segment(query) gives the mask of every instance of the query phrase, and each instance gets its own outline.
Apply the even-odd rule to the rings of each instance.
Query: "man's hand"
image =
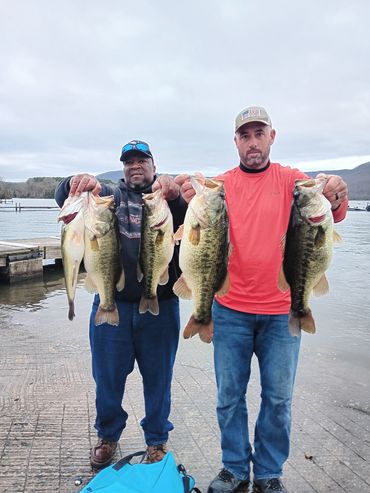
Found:
[[[180,192],[184,200],[185,200],[188,204],[191,200],[195,195],[195,191],[191,183],[190,179],[190,175],[186,174],[182,174],[175,177],[175,181],[180,187]],[[198,172],[197,171],[194,175],[194,176],[204,183],[205,182],[205,178],[203,174]]]
[[[171,176],[167,175],[160,175],[154,183],[152,187],[152,191],[154,192],[161,189],[164,200],[170,201],[174,200],[178,198],[180,194],[180,187]]]
[[[330,201],[332,209],[334,210],[338,208],[343,201],[348,200],[348,188],[346,183],[340,176],[336,175],[327,175],[323,173],[319,173],[315,178],[326,178],[327,182],[324,188],[323,193],[326,198]]]
[[[69,195],[71,196],[75,195],[78,196],[82,193],[87,191],[91,191],[94,195],[98,195],[101,191],[102,188],[100,183],[93,175],[85,174],[77,174],[71,178],[70,183],[70,191]]]

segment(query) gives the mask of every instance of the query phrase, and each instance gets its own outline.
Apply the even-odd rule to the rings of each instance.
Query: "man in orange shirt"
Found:
[[[305,174],[297,169],[270,162],[270,148],[275,139],[276,132],[273,128],[268,114],[263,107],[248,107],[236,117],[234,139],[240,158],[240,165],[217,177],[223,179],[229,218],[232,250],[229,262],[230,290],[223,298],[216,296],[213,307],[214,337],[214,360],[218,394],[217,414],[221,435],[222,460],[224,467],[209,486],[208,493],[232,493],[241,485],[249,483],[252,463],[253,467],[253,493],[287,492],[281,480],[283,466],[289,455],[292,397],[300,344],[300,336],[292,336],[288,329],[288,315],[290,308],[290,292],[281,293],[276,282],[282,261],[281,239],[287,230],[292,202],[292,193],[296,179],[307,178]],[[246,395],[250,375],[253,352],[257,357],[260,369],[261,391],[261,407],[255,427],[255,436],[253,448],[249,440]],[[341,221],[345,217],[348,204],[347,184],[338,176],[330,174],[323,193],[332,205],[334,221]],[[176,180],[186,201],[191,200],[194,192],[187,175],[180,175]]]

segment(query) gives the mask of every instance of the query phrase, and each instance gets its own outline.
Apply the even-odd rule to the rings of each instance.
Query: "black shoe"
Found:
[[[224,468],[219,473],[210,484],[208,488],[207,493],[232,493],[237,491],[238,487],[244,486],[247,488],[249,484],[249,480],[242,480],[238,479],[230,472]]]
[[[273,478],[269,479],[259,479],[261,480],[254,479],[253,484],[253,493],[270,493],[275,492],[288,493],[288,492],[281,481],[280,478]]]

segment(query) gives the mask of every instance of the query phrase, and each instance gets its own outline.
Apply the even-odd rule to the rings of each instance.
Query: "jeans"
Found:
[[[258,315],[240,312],[224,307],[215,301],[213,305],[214,337],[213,335],[215,372],[218,392],[217,414],[221,435],[222,460],[225,468],[235,475],[238,479],[247,479],[250,475],[250,464],[253,463],[253,470],[255,479],[267,479],[281,476],[283,465],[289,455],[292,395],[300,345],[300,337],[290,335],[288,328],[288,315]],[[259,413],[255,426],[254,452],[249,440],[248,419],[246,399],[247,387],[251,371],[251,363],[253,352],[257,357],[260,371],[261,401]]]
[[[174,297],[159,302],[160,312],[157,317],[149,313],[139,314],[138,303],[116,301],[119,314],[119,326],[104,324],[95,327],[94,320],[99,303],[99,296],[96,294],[90,318],[90,344],[92,356],[92,371],[96,386],[96,416],[95,427],[100,437],[110,441],[118,441],[126,424],[128,413],[122,408],[122,403],[127,376],[133,371],[136,359],[143,381],[145,408],[145,416],[140,423],[143,429],[147,445],[156,445],[164,443],[168,440],[168,432],[174,428],[168,418],[170,413],[171,395],[171,384],[176,353],[178,345],[180,324],[179,319],[179,299]]]

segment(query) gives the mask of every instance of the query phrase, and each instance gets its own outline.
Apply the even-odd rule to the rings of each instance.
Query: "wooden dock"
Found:
[[[57,206],[44,206],[40,205],[36,206],[23,205],[20,203],[15,203],[11,205],[0,206],[0,212],[3,211],[12,210],[16,212],[26,211],[30,211],[53,210],[59,210],[61,209]]]
[[[42,277],[43,271],[44,260],[56,260],[61,259],[61,241],[59,236],[49,236],[40,238],[8,240],[0,240],[0,281],[10,282],[15,282],[34,277]]]

